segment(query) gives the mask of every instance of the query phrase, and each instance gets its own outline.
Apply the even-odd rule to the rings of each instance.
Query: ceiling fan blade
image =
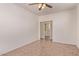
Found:
[[[52,6],[47,4],[46,5],[47,7],[52,8]]]
[[[31,5],[35,5],[40,3],[30,3],[32,4],[28,4]]]
[[[39,7],[39,11],[42,10],[43,3],[42,2],[40,9]]]

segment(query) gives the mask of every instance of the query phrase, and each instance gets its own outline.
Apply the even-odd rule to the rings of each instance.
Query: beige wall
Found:
[[[73,8],[71,9],[70,9],[59,12],[47,15],[41,16],[39,16],[39,22],[47,21],[52,20],[53,22],[52,36],[53,41],[56,42],[64,43],[68,44],[72,44],[76,45],[76,10],[77,9]]]
[[[38,16],[34,14],[30,13],[32,12],[26,11],[28,10],[14,4],[0,4],[0,54],[7,52],[11,50],[15,49],[24,45],[32,42],[38,40]]]

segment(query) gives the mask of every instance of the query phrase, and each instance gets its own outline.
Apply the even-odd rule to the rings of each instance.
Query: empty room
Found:
[[[0,3],[0,55],[3,56],[79,56],[79,4],[77,3]]]

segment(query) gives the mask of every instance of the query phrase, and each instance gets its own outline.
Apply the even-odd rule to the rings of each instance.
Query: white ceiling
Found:
[[[77,4],[73,3],[46,3],[52,6],[54,7],[52,8],[46,8],[40,11],[38,9],[38,5],[29,5],[29,3],[23,3],[25,4],[20,4],[21,6],[36,14],[40,15],[44,15],[56,12],[60,11],[71,8],[75,7]]]

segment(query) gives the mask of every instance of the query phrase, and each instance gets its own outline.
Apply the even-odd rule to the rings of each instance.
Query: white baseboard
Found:
[[[52,41],[55,42],[66,44],[73,45],[77,45],[74,43],[70,43],[58,41]]]
[[[9,52],[14,50],[23,46],[31,43],[35,41],[37,41],[37,39],[33,39],[32,41],[29,41],[25,43],[22,43],[22,44],[12,48],[4,51],[0,52],[0,55],[2,55]]]

